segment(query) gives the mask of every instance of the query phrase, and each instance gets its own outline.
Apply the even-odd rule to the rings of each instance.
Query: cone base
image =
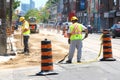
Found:
[[[100,61],[116,61],[116,59],[112,58],[104,58],[100,59]]]
[[[42,76],[51,75],[55,75],[59,74],[53,71],[46,72],[40,71],[42,72],[36,73],[37,76]]]

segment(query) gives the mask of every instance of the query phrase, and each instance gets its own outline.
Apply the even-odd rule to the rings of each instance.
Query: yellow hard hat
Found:
[[[75,16],[74,15],[71,19],[71,21],[76,20],[77,20],[79,19]]]
[[[19,20],[20,22],[26,19],[24,17],[20,17]]]

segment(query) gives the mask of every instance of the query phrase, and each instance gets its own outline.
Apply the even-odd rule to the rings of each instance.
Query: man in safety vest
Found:
[[[71,21],[73,24],[69,26],[68,35],[68,39],[69,37],[68,42],[70,45],[68,59],[66,62],[67,63],[72,63],[72,59],[74,54],[75,48],[77,48],[77,62],[80,63],[81,61],[82,46],[82,40],[88,37],[88,32],[87,28],[83,25],[79,23],[78,22],[78,18],[75,16],[74,15],[71,19]],[[82,35],[82,32],[84,29],[85,33],[85,37],[83,39]]]
[[[23,36],[24,49],[24,53],[23,51],[24,54],[29,54],[29,51],[28,42],[30,34],[30,30],[28,21],[26,21],[24,17],[20,17],[19,20],[21,23],[22,21],[21,33]]]

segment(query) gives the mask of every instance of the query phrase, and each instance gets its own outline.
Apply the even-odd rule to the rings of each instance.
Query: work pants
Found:
[[[29,49],[28,44],[29,36],[23,36],[24,49],[24,52],[28,52],[29,54]]]
[[[77,61],[80,61],[81,57],[82,49],[82,41],[80,40],[71,40],[69,50],[68,60],[72,60],[75,50],[76,47],[77,49]]]

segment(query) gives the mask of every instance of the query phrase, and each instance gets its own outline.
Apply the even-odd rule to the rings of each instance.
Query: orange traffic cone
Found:
[[[49,41],[46,39],[43,41],[41,41],[41,71],[35,75],[53,75],[58,74],[53,71],[53,65],[52,54],[51,41]]]
[[[68,38],[67,31],[65,31],[64,36],[66,38]]]
[[[111,37],[109,32],[110,31],[106,29],[104,30],[103,31],[102,41],[103,39],[102,43],[103,41],[103,58],[99,60],[102,61],[113,61],[117,60],[113,58],[112,54],[112,50]]]

